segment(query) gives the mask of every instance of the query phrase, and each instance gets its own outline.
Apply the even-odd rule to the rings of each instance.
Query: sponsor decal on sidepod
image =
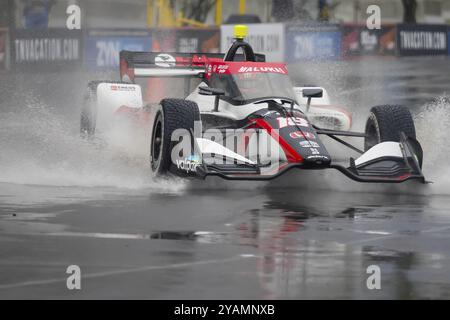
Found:
[[[156,66],[167,68],[176,66],[176,59],[171,55],[163,53],[161,53],[155,57],[155,65],[158,65]]]
[[[237,71],[240,73],[250,73],[254,72],[255,73],[262,72],[279,73],[286,74],[286,72],[283,68],[277,67],[244,67],[246,66],[242,67]]]
[[[186,173],[194,172],[196,171],[198,166],[200,165],[200,161],[199,157],[195,155],[192,155],[182,160],[176,160],[176,164],[178,169],[181,170],[188,172]]]
[[[317,142],[311,141],[307,141],[305,140],[300,142],[300,146],[304,148],[319,148],[320,146]]]
[[[307,120],[303,118],[299,117],[290,117],[288,118],[281,117],[277,118],[279,128],[281,129],[285,127],[292,126],[296,126],[309,127],[309,124]]]

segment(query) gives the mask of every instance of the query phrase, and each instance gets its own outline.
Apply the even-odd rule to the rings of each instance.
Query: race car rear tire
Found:
[[[96,93],[97,85],[102,81],[91,81],[88,85],[86,94],[85,94],[82,108],[80,114],[80,134],[82,138],[88,139],[93,137],[95,133],[96,123],[96,111],[95,107],[96,97]]]
[[[380,106],[376,106],[372,108],[368,119],[366,123],[365,131],[366,135],[364,146],[364,150],[366,151],[377,144],[383,142],[389,141],[400,142],[400,133],[403,132],[407,137],[416,138],[416,132],[414,122],[411,113],[407,107],[398,105],[382,105]]]
[[[168,174],[172,162],[171,155],[173,143],[172,144],[171,137],[173,132],[178,129],[185,129],[192,132],[194,131],[194,121],[200,121],[200,114],[198,106],[195,102],[181,99],[165,99],[161,101],[158,111],[157,110],[156,114],[152,132],[150,152],[151,152],[150,159],[151,169],[155,177],[156,176],[164,176]]]
[[[87,88],[80,114],[80,134],[82,138],[90,139],[94,137],[96,131],[97,117],[97,88],[100,84],[104,83],[113,84],[125,84],[127,85],[131,83],[119,81],[105,80],[95,80],[89,82]]]
[[[84,109],[81,111],[80,120],[80,134],[82,138],[90,138],[94,136],[95,132],[95,120],[91,111],[89,110]]]

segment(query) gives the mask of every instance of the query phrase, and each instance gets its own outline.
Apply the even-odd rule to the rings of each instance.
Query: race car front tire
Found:
[[[156,176],[164,176],[168,174],[172,161],[171,156],[173,144],[171,138],[175,130],[180,129],[185,129],[193,133],[195,121],[200,121],[200,114],[198,106],[195,102],[181,99],[165,99],[162,100],[156,113],[152,132],[150,152],[150,159],[151,169],[155,177]]]
[[[398,105],[382,105],[380,106],[376,106],[372,108],[366,124],[365,130],[366,136],[364,144],[364,150],[366,151],[379,143],[389,141],[400,142],[400,133],[403,132],[408,137],[416,139],[416,132],[414,122],[411,113],[407,107]]]

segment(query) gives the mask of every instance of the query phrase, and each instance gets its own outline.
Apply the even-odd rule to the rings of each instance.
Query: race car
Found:
[[[83,137],[91,138],[106,128],[113,121],[126,118],[147,132],[150,139],[148,151],[151,171],[155,177],[178,176],[204,179],[209,176],[217,176],[230,180],[271,180],[293,169],[310,170],[337,169],[348,177],[359,182],[397,183],[412,179],[426,183],[422,170],[423,151],[417,139],[413,119],[408,108],[396,105],[375,106],[371,110],[363,133],[350,131],[352,124],[351,114],[344,109],[332,106],[326,90],[321,87],[293,87],[285,63],[266,63],[264,55],[255,53],[249,43],[245,42],[246,26],[236,26],[234,42],[226,54],[139,52],[121,51],[120,56],[120,71],[121,81],[94,81],[89,84],[86,102],[81,112],[81,133]],[[136,83],[138,79],[167,78],[186,78],[184,98],[164,98],[158,103],[143,102],[141,86]],[[326,136],[358,154],[357,158],[348,156],[348,165],[344,165],[331,156],[320,136]],[[364,138],[364,150],[359,148],[340,137]],[[189,79],[198,79],[198,83],[192,91]]]

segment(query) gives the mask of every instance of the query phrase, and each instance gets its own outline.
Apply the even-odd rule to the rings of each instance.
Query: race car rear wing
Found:
[[[122,81],[127,82],[134,82],[135,77],[201,77],[205,72],[205,66],[208,61],[218,60],[222,61],[225,55],[222,53],[173,53],[151,52],[142,52],[120,51],[120,76]],[[265,55],[260,54],[256,54],[256,58],[258,62],[265,62]],[[236,61],[244,61],[244,54],[236,55]]]

